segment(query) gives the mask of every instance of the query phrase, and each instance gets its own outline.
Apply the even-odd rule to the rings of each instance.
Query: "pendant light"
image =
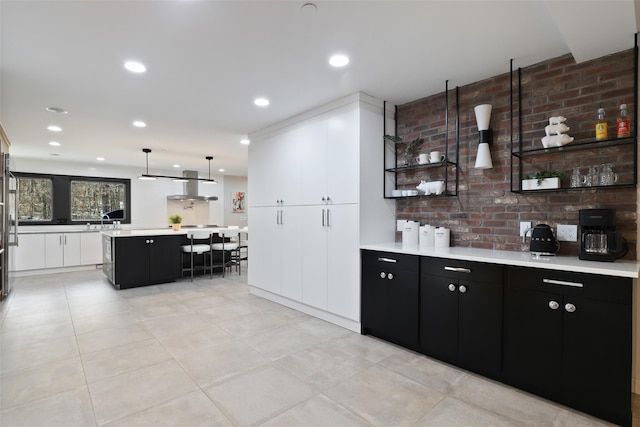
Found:
[[[206,180],[202,180],[202,183],[205,184],[217,184],[217,182],[216,181],[211,179],[211,160],[214,158],[211,156],[206,156],[205,158],[207,159],[209,163],[208,172],[208,179]]]
[[[145,180],[157,180],[157,177],[149,174],[148,165],[148,155],[152,150],[148,148],[144,148],[141,150],[145,153],[146,159],[146,172],[140,176],[139,175],[138,179]]]

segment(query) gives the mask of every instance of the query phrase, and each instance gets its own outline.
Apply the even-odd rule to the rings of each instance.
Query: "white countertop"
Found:
[[[584,261],[575,256],[553,256],[533,258],[529,252],[519,252],[460,247],[438,248],[422,248],[417,245],[407,245],[398,242],[392,243],[361,245],[360,249],[424,256],[491,263],[506,265],[528,267],[606,275],[620,277],[639,278],[640,263],[636,261],[624,260],[617,260],[613,262]]]
[[[132,237],[139,236],[162,235],[187,235],[188,232],[193,231],[206,231],[212,233],[226,233],[227,237],[240,232],[246,233],[249,230],[245,229],[218,227],[212,228],[200,227],[195,228],[182,228],[178,231],[174,231],[170,228],[150,229],[107,229],[101,230],[103,234],[112,237]]]

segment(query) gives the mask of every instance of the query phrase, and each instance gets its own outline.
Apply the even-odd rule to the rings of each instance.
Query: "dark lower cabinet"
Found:
[[[632,304],[632,279],[618,277],[400,254],[362,250],[361,324],[363,334],[370,334],[530,392],[622,426],[631,426]]]
[[[508,267],[505,309],[504,359],[505,381],[520,388],[623,426],[631,426],[632,279],[518,267]]]
[[[362,334],[370,334],[414,350],[418,348],[419,261],[421,257],[416,256],[372,251],[362,251],[361,311]]]
[[[502,266],[465,261],[458,261],[423,257],[421,263],[420,290],[420,347],[425,354],[493,378],[500,378],[502,358],[502,314],[503,270]]]
[[[141,237],[121,237],[111,238],[112,264],[112,284],[121,289],[175,281],[181,274],[180,246],[182,241],[182,236],[173,236],[156,235]]]

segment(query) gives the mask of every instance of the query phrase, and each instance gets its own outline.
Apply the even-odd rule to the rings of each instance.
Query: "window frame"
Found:
[[[91,220],[72,220],[71,216],[71,181],[80,181],[103,182],[114,184],[124,184],[125,188],[124,205],[124,218],[119,221],[124,224],[130,224],[132,211],[131,206],[131,180],[124,178],[113,178],[89,176],[46,174],[23,172],[12,172],[16,178],[26,178],[51,179],[52,183],[52,219],[47,221],[35,220],[20,220],[20,225],[64,225],[97,224],[101,223],[101,219]]]

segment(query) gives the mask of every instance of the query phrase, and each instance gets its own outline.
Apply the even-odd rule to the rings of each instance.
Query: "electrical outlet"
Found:
[[[577,241],[577,225],[557,224],[557,237],[558,241],[562,241],[575,242]]]
[[[532,228],[532,223],[530,222],[520,222],[519,227],[519,236],[523,237],[525,236],[525,232],[529,229]]]

